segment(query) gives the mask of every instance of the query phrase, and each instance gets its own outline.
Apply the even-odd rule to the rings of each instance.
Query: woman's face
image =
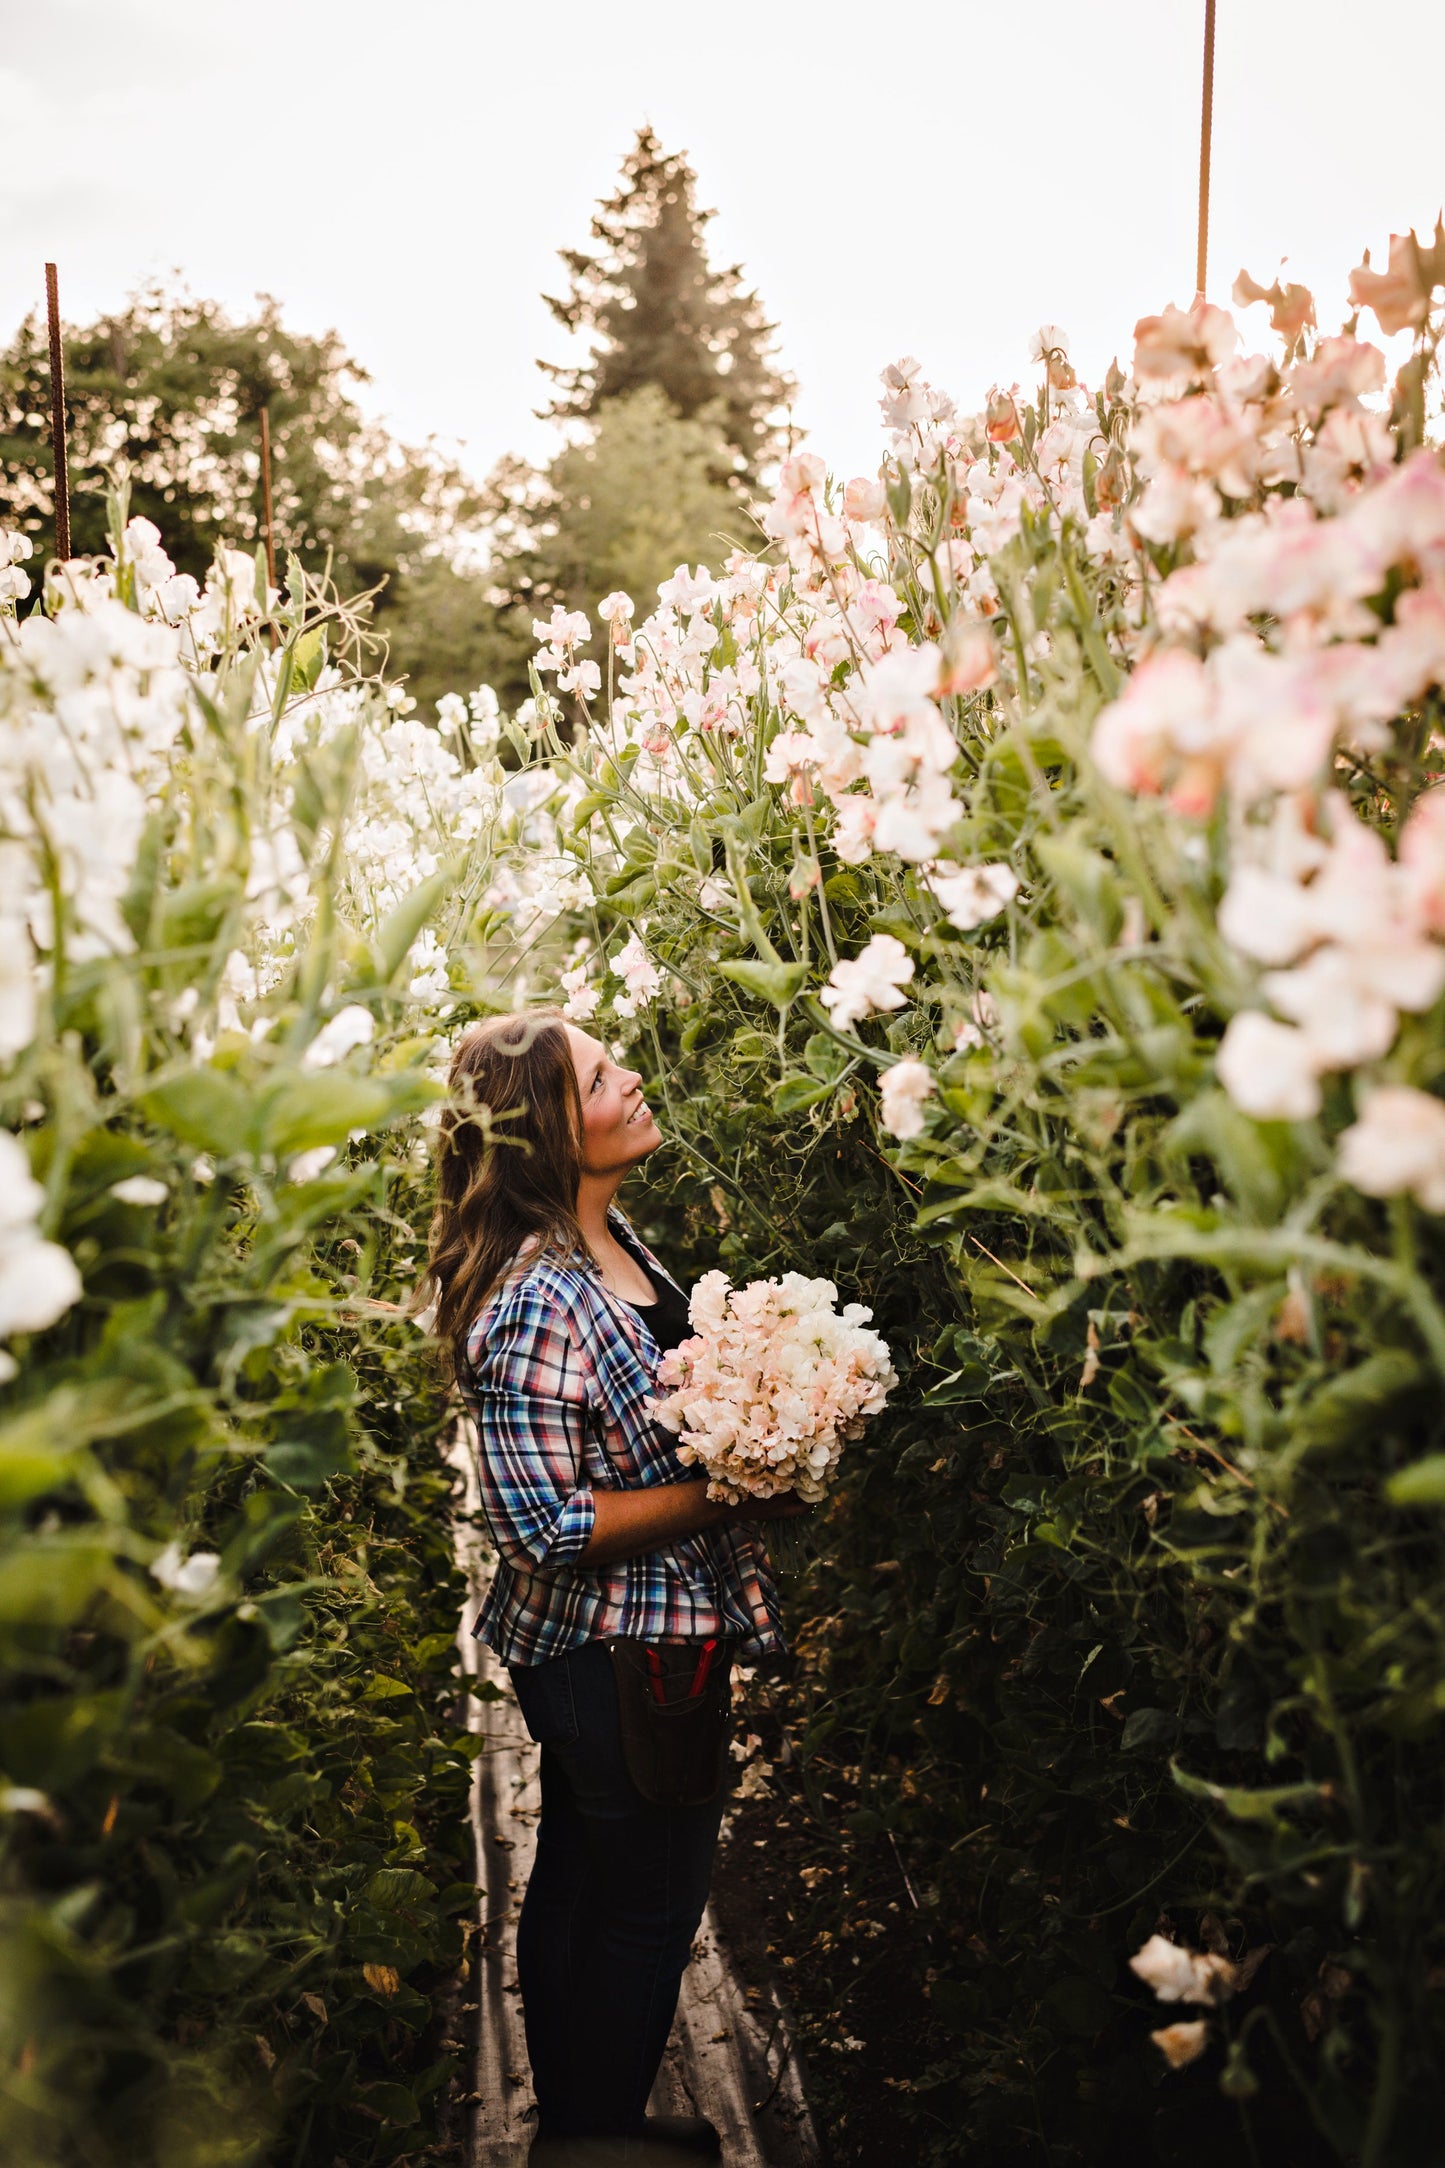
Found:
[[[584,1173],[595,1175],[619,1173],[643,1159],[661,1142],[661,1133],[643,1097],[639,1073],[619,1066],[600,1042],[570,1023],[567,1028],[581,1102],[583,1123],[582,1154]]]

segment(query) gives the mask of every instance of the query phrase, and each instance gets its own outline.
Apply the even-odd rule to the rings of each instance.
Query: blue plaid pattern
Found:
[[[754,1655],[784,1648],[777,1594],[761,1542],[738,1527],[716,1527],[652,1552],[587,1570],[578,1563],[593,1531],[595,1491],[678,1482],[693,1473],[676,1459],[675,1442],[648,1414],[660,1352],[641,1315],[606,1290],[594,1260],[538,1255],[515,1269],[468,1333],[461,1391],[476,1422],[482,1506],[498,1562],[476,1631],[505,1663],[529,1667],[594,1639],[630,1635],[647,1640],[727,1637]],[[619,1214],[613,1214],[620,1233],[661,1280],[669,1277]]]

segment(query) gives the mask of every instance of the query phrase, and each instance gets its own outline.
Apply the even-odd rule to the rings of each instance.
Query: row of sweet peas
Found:
[[[812,454],[790,459],[763,522],[783,561],[734,558],[720,581],[681,567],[639,629],[628,597],[607,600],[619,680],[598,730],[612,749],[639,748],[638,781],[687,800],[737,773],[750,743],[762,750],[761,778],[784,789],[805,833],[793,894],[817,880],[816,839],[823,830],[846,863],[878,853],[911,862],[955,926],[974,927],[1007,902],[1018,882],[1006,866],[959,867],[938,855],[960,814],[957,728],[988,724],[956,698],[987,689],[1005,703],[1048,645],[1041,635],[1003,643],[998,558],[1028,514],[1065,528],[1110,594],[1117,659],[1133,672],[1094,733],[1094,759],[1126,792],[1162,794],[1186,821],[1229,801],[1234,872],[1219,919],[1226,940],[1270,970],[1260,988],[1276,1015],[1248,1008],[1231,1022],[1220,1056],[1220,1078],[1240,1106],[1260,1118],[1304,1118],[1319,1110],[1321,1075],[1380,1059],[1394,1042],[1400,1011],[1430,1008],[1445,982],[1440,897],[1445,822],[1428,794],[1406,827],[1397,858],[1328,783],[1337,749],[1381,751],[1397,718],[1445,678],[1445,478],[1433,450],[1403,459],[1393,421],[1365,403],[1384,386],[1384,355],[1353,332],[1315,339],[1313,298],[1300,286],[1262,288],[1242,273],[1235,298],[1268,303],[1282,355],[1237,357],[1233,319],[1204,303],[1140,322],[1133,371],[1092,404],[1073,378],[1062,333],[1045,326],[1034,343],[1046,380],[1035,409],[996,389],[980,416],[961,417],[908,360],[885,371],[883,409],[891,444],[879,480],[857,479],[836,497]],[[1423,1202],[1445,1195],[1445,1117],[1432,1097],[1389,1086],[1343,1141],[1343,1167],[1363,1188],[1411,1187]],[[902,1004],[913,966],[901,943],[879,935],[858,959],[836,958],[823,997],[840,1027]],[[1379,310],[1385,330],[1428,325],[1431,282],[1445,276],[1445,252],[1393,239],[1390,275],[1356,271],[1352,298]],[[919,1133],[929,1072],[916,1062],[885,1077],[885,1121],[898,1135]],[[945,532],[923,549],[888,499],[908,477],[949,508]],[[626,1016],[661,983],[637,933],[614,957]],[[595,687],[569,676],[586,620],[553,621],[549,662],[583,699]],[[594,1013],[602,993],[579,960],[565,982],[575,1013]],[[721,884],[703,881],[699,901],[726,913]],[[976,1013],[954,1027],[977,1038]]]
[[[116,525],[111,556],[50,567],[43,608],[17,614],[31,593],[28,540],[0,531],[0,1073],[41,1073],[51,997],[63,975],[133,961],[139,944],[131,902],[146,834],[159,815],[176,881],[201,868],[212,891],[231,881],[230,953],[194,973],[148,972],[149,1018],[168,1061],[206,1065],[225,1034],[256,1044],[273,1034],[317,917],[321,885],[342,921],[334,980],[321,990],[312,1037],[295,1056],[304,1072],[336,1066],[373,1041],[377,1017],[345,990],[348,962],[442,865],[468,860],[476,901],[511,919],[520,939],[555,916],[559,898],[545,879],[546,853],[530,852],[524,880],[492,870],[493,832],[520,835],[525,819],[506,804],[496,698],[483,687],[459,717],[444,713],[445,737],[417,720],[400,688],[346,678],[324,663],[325,606],[304,591],[296,609],[259,583],[255,558],[222,549],[204,588],[176,573],[149,521]],[[67,1251],[41,1233],[50,1210],[18,1137],[0,1129],[0,1342],[48,1328],[80,1297],[81,1280]],[[405,984],[407,1031],[444,1035],[455,1000],[453,959],[429,927],[412,940]],[[352,780],[336,801],[339,835],[302,836],[297,793],[315,793],[316,760],[344,741]],[[140,1175],[116,1186],[121,1202],[144,1208],[166,1203],[165,1184]],[[312,1180],[336,1155],[327,1145],[289,1157],[286,1180]],[[40,1120],[41,1100],[11,1088],[12,1119]],[[291,640],[274,649],[263,628],[292,609]],[[230,740],[220,768],[210,773],[219,728]],[[15,1363],[0,1344],[0,1383]],[[193,1176],[210,1179],[204,1153]]]
[[[1148,482],[1130,517],[1174,556],[1152,599],[1145,652],[1093,734],[1092,756],[1109,781],[1132,794],[1158,797],[1188,822],[1226,808],[1231,872],[1218,927],[1233,949],[1260,966],[1259,1005],[1231,1019],[1217,1057],[1218,1076],[1237,1105],[1258,1119],[1308,1120],[1321,1110],[1323,1077],[1379,1063],[1395,1045],[1401,1014],[1431,1010],[1445,987],[1445,792],[1426,789],[1400,824],[1395,850],[1331,783],[1340,751],[1358,765],[1391,750],[1397,722],[1445,684],[1445,472],[1433,447],[1409,448],[1410,407],[1398,388],[1390,416],[1365,404],[1384,387],[1384,356],[1352,333],[1312,341],[1314,301],[1303,287],[1260,289],[1242,273],[1235,298],[1267,300],[1286,347],[1284,363],[1233,358],[1234,328],[1223,312],[1200,306],[1142,324],[1135,372],[1160,392],[1136,428]],[[1368,1194],[1411,1193],[1430,1210],[1445,1210],[1445,1106],[1407,1084],[1360,1081],[1357,1120],[1341,1137],[1340,1170]],[[1387,334],[1413,326],[1422,336],[1415,367],[1434,366],[1431,294],[1445,279],[1445,239],[1430,249],[1395,235],[1386,275],[1362,265],[1351,279],[1354,303],[1374,308]]]

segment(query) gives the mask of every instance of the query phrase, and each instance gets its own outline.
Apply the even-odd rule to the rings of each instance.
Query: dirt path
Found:
[[[504,1697],[474,1704],[470,1725],[486,1742],[474,1766],[471,1812],[482,1895],[474,1981],[478,2033],[473,2168],[524,2168],[535,2124],[516,1973],[514,1925],[532,1862],[538,1809],[537,1750],[528,1737],[504,1673],[471,1634],[486,1570],[479,1550],[468,1558],[473,1591],[459,1636],[465,1666],[474,1677],[498,1679]],[[703,1922],[683,1987],[677,2020],[651,2104],[655,2112],[707,2115],[723,2134],[725,2168],[820,2168],[820,2152],[792,2050],[791,2030],[773,1992],[741,1988],[719,1943],[710,1910]],[[468,1456],[459,1454],[470,1490],[473,1482]]]

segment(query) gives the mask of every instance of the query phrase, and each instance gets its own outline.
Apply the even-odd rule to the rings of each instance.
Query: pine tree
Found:
[[[740,265],[714,271],[708,260],[705,227],[715,213],[697,208],[695,175],[682,153],[666,153],[650,127],[643,127],[623,164],[621,186],[598,206],[590,227],[597,252],[561,251],[572,287],[566,298],[544,297],[555,318],[570,331],[593,334],[592,354],[578,367],[540,363],[559,389],[547,417],[592,420],[607,401],[655,385],[683,421],[703,415],[714,420],[733,456],[735,483],[751,486],[780,447],[780,416],[795,388],[774,362],[772,326],[755,292],[745,289]]]

